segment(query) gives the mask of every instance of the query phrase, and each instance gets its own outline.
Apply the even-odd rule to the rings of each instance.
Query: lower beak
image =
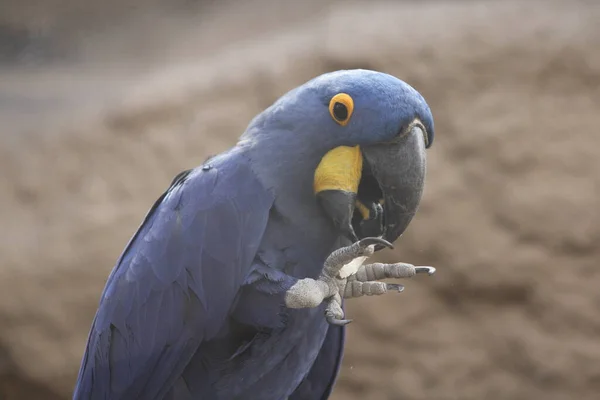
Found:
[[[392,243],[399,238],[406,229],[417,211],[423,193],[426,170],[426,158],[424,132],[419,126],[415,126],[407,133],[392,143],[380,144],[364,147],[362,151],[365,167],[362,179],[364,181],[370,178],[365,174],[370,173],[379,186],[383,198],[384,226],[383,238]],[[360,201],[361,194],[359,189],[358,197]]]
[[[426,169],[426,160],[424,131],[416,124],[412,129],[392,142],[362,147],[339,147],[332,150],[324,156],[315,173],[314,189],[318,202],[339,232],[353,241],[369,236],[379,236],[392,243],[403,233],[416,213],[423,192]]]
[[[363,167],[363,156],[359,146],[352,147],[340,146],[330,151],[324,156],[315,172],[314,181],[314,189],[317,200],[338,231],[353,242],[359,240],[352,226],[352,220]]]

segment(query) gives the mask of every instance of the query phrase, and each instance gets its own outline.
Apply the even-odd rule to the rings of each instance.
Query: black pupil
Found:
[[[333,113],[336,119],[342,121],[346,120],[348,116],[348,112],[347,108],[343,103],[337,102],[336,102],[333,107]]]

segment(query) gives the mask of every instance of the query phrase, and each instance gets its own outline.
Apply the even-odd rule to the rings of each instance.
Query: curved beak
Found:
[[[426,171],[425,133],[420,126],[415,125],[405,134],[392,143],[375,145],[363,148],[362,152],[365,166],[362,181],[366,183],[370,179],[376,181],[379,187],[383,201],[383,238],[392,243],[402,235],[416,213],[423,193]],[[362,196],[359,186],[358,199],[360,200]]]
[[[423,191],[426,171],[426,133],[420,124],[413,124],[409,130],[392,142],[372,145],[363,147],[339,147],[329,152],[322,160],[315,173],[315,192],[318,200],[326,213],[341,233],[353,241],[370,236],[379,236],[392,243],[399,238],[406,229],[417,211]]]

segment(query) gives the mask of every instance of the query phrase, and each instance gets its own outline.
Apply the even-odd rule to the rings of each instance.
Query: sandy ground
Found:
[[[418,88],[429,101],[436,119],[437,140],[429,153],[427,187],[419,214],[393,253],[386,253],[383,258],[439,267],[436,277],[411,280],[401,295],[350,301],[349,316],[356,320],[349,328],[347,354],[333,399],[414,400],[597,399],[600,392],[600,206],[600,113],[600,5],[594,2],[335,2],[281,3],[273,0],[209,2],[180,1],[166,11],[158,0],[153,12],[110,13],[100,8],[85,22],[70,26],[66,15],[32,7],[10,7],[0,0],[0,35],[0,45],[24,37],[23,45],[6,46],[0,72],[0,206],[0,399],[66,399],[71,392],[98,297],[114,261],[148,209],[176,173],[233,144],[252,117],[287,90],[322,72],[344,68],[371,68],[394,74]]]

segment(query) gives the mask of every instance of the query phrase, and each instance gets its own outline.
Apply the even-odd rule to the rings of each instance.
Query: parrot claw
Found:
[[[343,326],[347,325],[353,321],[354,320],[348,319],[337,319],[331,316],[326,316],[326,319],[329,324],[336,326]]]
[[[386,290],[388,291],[392,291],[403,292],[405,288],[404,286],[400,284],[396,284],[386,283]]]
[[[405,286],[398,284],[384,283],[379,281],[385,279],[395,279],[410,278],[418,274],[426,273],[430,276],[434,274],[437,269],[427,266],[420,266],[416,267],[412,264],[402,263],[389,264],[379,263],[360,265],[355,273],[347,277],[345,286],[342,292],[344,298],[354,298],[364,296],[381,295],[391,291],[403,292]]]
[[[344,326],[353,321],[351,320],[345,319],[344,312],[341,305],[342,300],[340,294],[336,292],[333,296],[326,300],[327,304],[325,311],[325,316],[328,323],[332,325],[339,326]]]
[[[329,324],[337,326],[344,326],[353,321],[345,318],[344,311],[342,307],[342,298],[354,298],[364,296],[371,296],[382,295],[389,292],[399,293],[404,291],[404,286],[400,284],[383,282],[379,280],[388,279],[410,278],[418,274],[426,274],[430,276],[436,272],[436,268],[429,266],[415,266],[411,264],[403,263],[388,264],[378,263],[360,265],[355,272],[351,272],[346,278],[340,275],[341,269],[355,259],[363,257],[362,261],[373,254],[376,246],[383,246],[393,248],[392,244],[382,238],[370,237],[358,241],[348,246],[335,250],[325,261],[321,275],[317,279],[305,278],[298,281],[286,292],[286,305],[291,308],[312,308],[326,302],[325,317]]]
[[[434,275],[436,271],[436,268],[429,266],[418,266],[420,267],[415,267],[415,271],[417,274],[422,273],[426,273],[430,276]]]
[[[364,249],[371,245],[381,245],[385,247],[387,247],[391,249],[395,249],[394,248],[393,244],[381,238],[377,237],[368,237],[363,239],[358,242],[359,246]]]

